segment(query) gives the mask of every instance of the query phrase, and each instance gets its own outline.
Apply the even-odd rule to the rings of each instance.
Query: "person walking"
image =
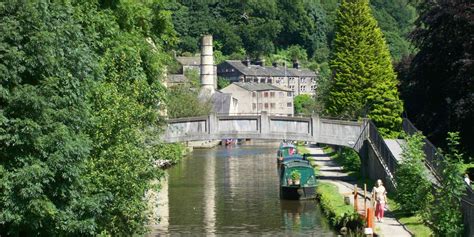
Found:
[[[372,200],[375,200],[376,205],[375,210],[375,215],[378,221],[379,222],[383,222],[384,212],[384,208],[387,200],[386,195],[387,193],[385,188],[383,185],[382,180],[378,179],[372,191]]]
[[[467,184],[469,187],[471,183],[471,181],[468,174],[466,172],[464,179],[464,180]]]

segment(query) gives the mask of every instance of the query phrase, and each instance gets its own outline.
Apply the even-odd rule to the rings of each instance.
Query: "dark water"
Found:
[[[287,201],[279,199],[279,190],[275,156],[276,152],[275,147],[260,147],[243,146],[230,148],[220,147],[208,150],[195,150],[190,157],[185,158],[180,164],[168,170],[168,182],[164,184],[162,196],[168,203],[162,206],[160,212],[162,220],[158,226],[154,227],[152,235],[265,235],[269,236],[278,235],[296,235],[335,236],[322,214],[316,201]]]

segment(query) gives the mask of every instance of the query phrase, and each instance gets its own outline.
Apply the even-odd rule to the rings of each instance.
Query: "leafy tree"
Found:
[[[217,84],[218,88],[218,89],[222,89],[226,87],[231,84],[229,80],[219,77],[218,78]]]
[[[83,178],[85,162],[91,151],[93,143],[84,130],[91,124],[90,109],[87,98],[87,93],[91,80],[99,68],[93,52],[80,26],[72,16],[73,9],[70,4],[61,4],[30,1],[10,1],[0,3],[0,83],[0,201],[0,235],[86,235],[94,232],[96,228],[95,222],[82,213],[94,210],[94,203],[88,202]]]
[[[212,105],[210,100],[201,100],[199,97],[199,90],[186,85],[180,85],[169,89],[167,104],[168,116],[171,118],[194,117],[197,116],[208,115],[212,109]]]
[[[316,108],[315,100],[309,95],[306,94],[302,94],[297,96],[294,98],[294,108],[295,114],[311,114],[315,112]]]
[[[459,150],[459,133],[455,132],[453,133],[449,132],[447,138],[448,148],[447,152],[439,151],[445,158],[441,159],[439,164],[442,168],[441,173],[442,180],[439,188],[437,188],[436,193],[435,203],[432,207],[429,220],[433,223],[434,230],[441,236],[461,236],[463,232],[462,215],[460,210],[461,198],[464,194],[466,190],[466,186],[462,178],[461,167],[463,154]]]
[[[419,214],[426,216],[428,212],[429,205],[433,198],[431,191],[432,184],[427,178],[428,176],[425,164],[425,154],[423,149],[424,143],[424,137],[421,133],[417,133],[411,136],[405,134],[405,139],[406,143],[402,146],[402,161],[398,167],[395,174],[395,178],[397,185],[396,199],[399,204],[402,211],[412,214]]]
[[[413,59],[407,71],[401,71],[405,76],[402,81],[402,95],[406,103],[407,114],[417,127],[425,132],[430,140],[438,146],[446,147],[446,139],[448,131],[460,131],[462,148],[470,155],[474,154],[474,127],[471,123],[474,119],[474,93],[473,74],[474,68],[472,51],[474,51],[472,41],[474,37],[474,20],[469,14],[474,8],[467,1],[437,1],[425,0],[420,6],[420,17],[417,23],[417,28],[412,34],[414,43],[419,50]],[[469,162],[467,156],[465,161]]]
[[[402,102],[398,97],[396,76],[393,70],[389,52],[381,31],[378,27],[376,20],[372,17],[370,8],[367,0],[362,1],[344,0],[339,7],[336,23],[336,37],[334,43],[334,51],[331,66],[334,72],[334,77],[326,104],[327,112],[332,115],[354,117],[364,116],[367,110],[369,118],[373,119],[383,135],[391,137],[396,136],[401,123]]]

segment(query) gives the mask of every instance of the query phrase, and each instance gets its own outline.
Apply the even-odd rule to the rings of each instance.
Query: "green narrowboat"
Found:
[[[280,188],[280,198],[293,200],[312,199],[316,197],[315,189],[316,187],[316,178],[313,167],[308,163],[310,162],[306,160],[290,159],[292,160],[283,161],[279,170]]]
[[[277,153],[277,163],[281,163],[286,157],[293,156],[297,154],[298,154],[297,148],[295,145],[286,143],[282,143],[279,147]]]

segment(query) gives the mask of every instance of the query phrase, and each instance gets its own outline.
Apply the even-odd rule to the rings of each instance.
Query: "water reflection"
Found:
[[[244,146],[231,148],[221,147],[209,150],[195,150],[191,157],[184,159],[182,163],[170,169],[167,185],[168,205],[163,214],[168,216],[165,221],[154,228],[152,235],[187,234],[198,235],[226,235],[230,234],[239,235],[301,235],[334,236],[323,218],[315,201],[287,201],[279,199],[279,190],[274,147],[249,147]]]

